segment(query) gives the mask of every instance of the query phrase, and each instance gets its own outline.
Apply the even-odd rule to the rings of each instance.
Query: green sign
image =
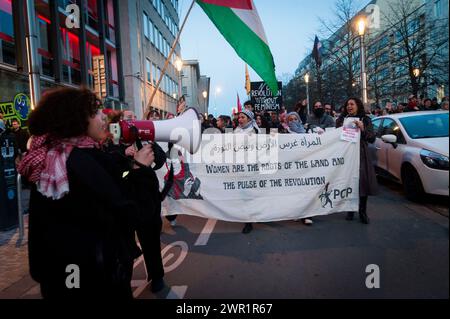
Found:
[[[26,122],[28,119],[30,112],[31,105],[29,97],[23,93],[19,93],[14,97],[13,101],[4,102],[0,102],[0,114],[2,114],[4,122],[9,122],[14,119],[17,119],[22,127],[25,126]]]

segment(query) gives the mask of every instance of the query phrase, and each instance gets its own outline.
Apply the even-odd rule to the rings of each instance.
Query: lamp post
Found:
[[[366,107],[368,102],[367,85],[367,80],[366,65],[365,56],[364,37],[366,25],[365,17],[364,19],[363,17],[358,20],[357,24],[358,28],[358,32],[360,40],[360,45],[361,67],[361,83],[362,97],[362,101],[365,107]]]
[[[306,93],[307,99],[306,97],[307,101],[307,114],[310,115],[310,104],[309,99],[310,101],[309,96],[309,79],[310,77],[308,73],[307,72],[304,76],[304,80],[306,84]]]
[[[204,99],[204,109],[206,113],[207,111],[207,101],[208,93],[205,89],[202,93],[202,95]]]
[[[419,78],[421,74],[421,72],[419,68],[414,68],[412,72],[415,80],[414,81],[413,94],[416,95],[418,94],[419,90]]]
[[[180,99],[182,95],[181,92],[182,92],[181,89],[182,84],[181,77],[181,73],[183,66],[183,61],[181,59],[177,58],[175,62],[175,66],[177,71],[178,71],[178,99]]]

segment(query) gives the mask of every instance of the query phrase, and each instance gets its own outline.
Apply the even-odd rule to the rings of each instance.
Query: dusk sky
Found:
[[[181,36],[181,42],[182,58],[186,60],[193,59],[199,61],[201,74],[211,77],[209,112],[215,115],[226,114],[231,114],[232,108],[236,106],[236,97],[238,92],[242,103],[247,99],[244,87],[245,81],[245,64],[237,55],[198,5],[194,6]],[[300,61],[307,55],[311,53],[315,34],[319,34],[321,24],[318,17],[328,20],[335,20],[333,11],[335,0],[253,0],[263,23],[276,66],[276,74],[279,79],[284,74],[294,74]],[[180,0],[180,20],[184,17],[192,0]],[[251,81],[260,81],[260,77],[249,67]],[[220,93],[215,94],[217,88],[221,89]]]

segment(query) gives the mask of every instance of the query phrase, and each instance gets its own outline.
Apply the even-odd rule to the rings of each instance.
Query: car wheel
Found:
[[[415,169],[411,166],[407,166],[402,172],[402,182],[405,193],[407,199],[414,202],[419,202],[423,200],[425,194],[422,183],[420,177]]]

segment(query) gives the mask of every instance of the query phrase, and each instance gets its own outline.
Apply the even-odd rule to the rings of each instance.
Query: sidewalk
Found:
[[[18,227],[9,231],[0,231],[0,299],[19,298],[40,298],[40,293],[38,284],[32,280],[29,274],[28,259],[28,215],[24,216],[24,224],[25,228],[24,237],[20,239]],[[29,190],[23,190],[22,195],[22,206],[24,210],[28,207],[29,195]]]

